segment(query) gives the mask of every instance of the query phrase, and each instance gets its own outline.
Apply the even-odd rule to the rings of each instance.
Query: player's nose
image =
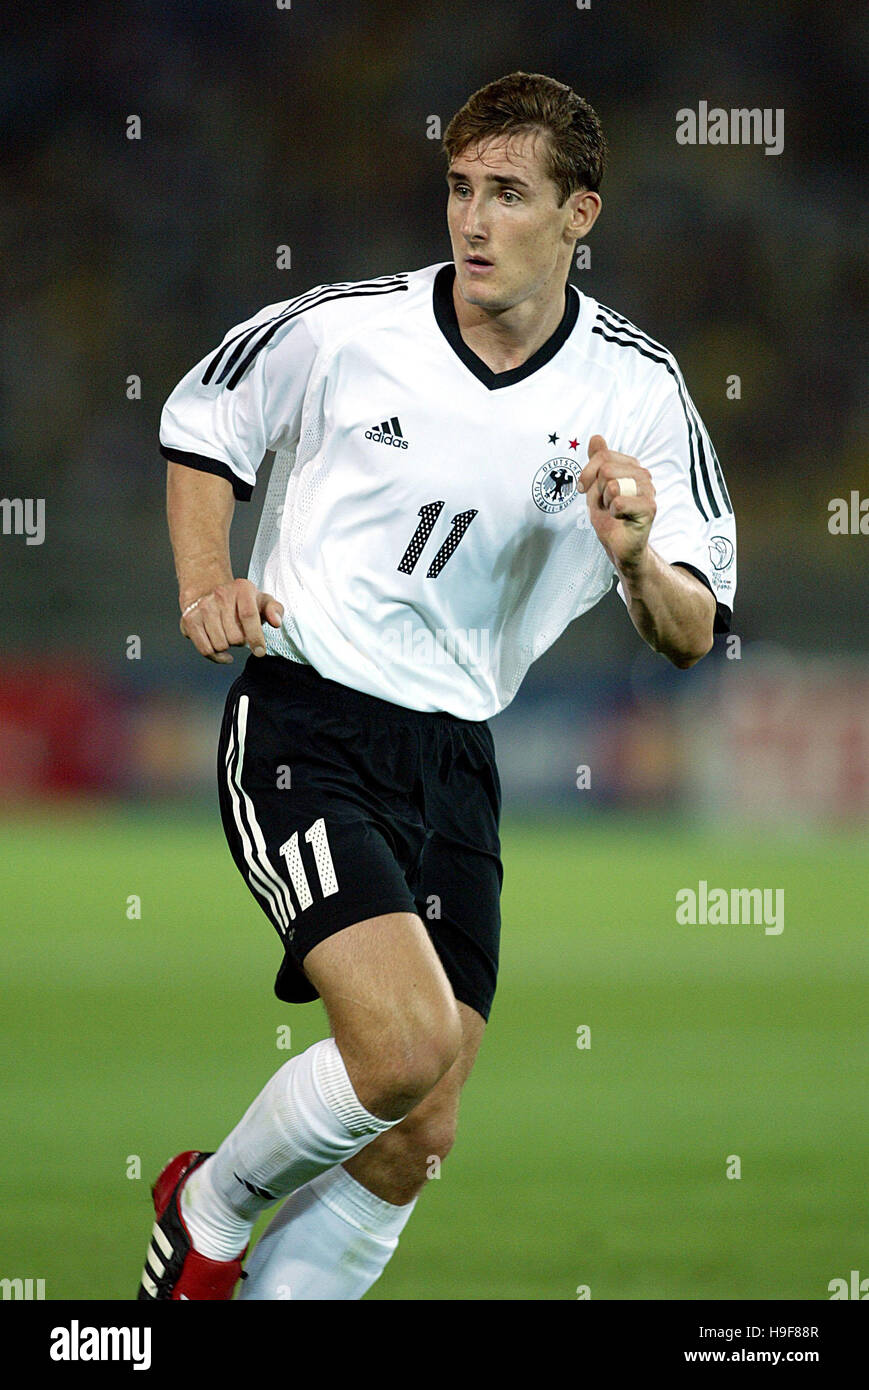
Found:
[[[461,225],[462,234],[469,243],[486,238],[485,227],[481,215],[479,203],[475,200],[471,200],[464,206],[464,214]]]

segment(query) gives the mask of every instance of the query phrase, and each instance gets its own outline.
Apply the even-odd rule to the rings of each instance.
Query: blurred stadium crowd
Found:
[[[0,754],[16,754],[9,786],[42,787],[20,750],[27,689],[80,681],[84,698],[105,690],[104,729],[134,707],[151,731],[140,777],[120,758],[115,786],[159,787],[154,767],[185,768],[211,735],[172,745],[180,720],[192,708],[218,709],[229,678],[181,643],[156,434],[163,400],[178,379],[241,318],[318,283],[379,275],[447,259],[442,153],[427,133],[436,114],[443,126],[472,89],[514,68],[551,73],[588,97],[601,116],[612,152],[601,219],[591,236],[591,268],[573,271],[572,280],[675,352],[725,469],[739,525],[740,578],[735,627],[744,642],[790,653],[866,655],[866,538],[828,534],[829,499],[868,491],[864,362],[858,349],[865,320],[867,220],[860,188],[866,22],[858,8],[800,3],[710,6],[674,0],[579,10],[572,0],[518,0],[469,9],[455,0],[418,7],[386,0],[296,0],[285,10],[263,0],[140,3],[133,8],[94,0],[86,8],[9,11],[3,69],[2,234],[5,268],[1,341],[3,496],[46,498],[45,544],[0,535],[0,646],[8,659],[0,684]],[[537,725],[545,690],[573,693],[602,718],[595,680],[609,682],[604,710],[635,706],[637,638],[613,594],[537,665],[513,712]],[[709,104],[784,110],[784,151],[772,158],[756,147],[687,147],[675,143],[676,111]],[[241,565],[255,528],[263,488],[238,512],[233,543]],[[711,698],[707,674],[695,682],[700,711]],[[276,269],[276,249],[291,247],[291,270]],[[141,140],[127,139],[128,116],[141,117]],[[141,638],[141,657],[127,659],[129,635]],[[740,377],[740,399],[727,399],[726,383]],[[141,379],[141,398],[127,398],[130,377]],[[657,676],[667,706],[670,677]]]

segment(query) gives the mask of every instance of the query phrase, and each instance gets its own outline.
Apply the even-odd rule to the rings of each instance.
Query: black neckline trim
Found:
[[[457,319],[453,297],[453,286],[455,278],[455,265],[451,262],[441,267],[435,276],[433,288],[433,310],[439,328],[456,354],[470,371],[490,390],[506,387],[525,379],[551,360],[567,340],[577,321],[580,307],[578,292],[568,282],[564,313],[556,330],[526,362],[513,369],[496,373],[469,347],[462,337]]]

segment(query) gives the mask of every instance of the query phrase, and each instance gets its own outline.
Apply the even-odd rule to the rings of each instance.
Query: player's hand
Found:
[[[199,653],[208,659],[221,664],[233,663],[233,658],[227,649],[231,646],[248,646],[255,656],[265,656],[266,650],[262,622],[263,617],[273,627],[280,627],[284,608],[272,595],[258,591],[250,580],[237,578],[196,599],[195,606],[180,618],[180,629],[183,635],[191,640]]]
[[[647,546],[649,534],[656,512],[655,489],[649,472],[632,457],[609,449],[603,436],[594,434],[588,442],[589,459],[580,476],[578,488],[586,494],[589,516],[598,537],[615,565],[620,569],[635,566],[640,560]],[[636,495],[628,495],[620,490],[618,479],[633,479],[636,486]]]

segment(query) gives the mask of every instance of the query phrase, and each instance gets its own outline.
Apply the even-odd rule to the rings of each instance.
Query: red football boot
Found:
[[[232,1261],[215,1261],[195,1251],[180,1211],[180,1193],[186,1178],[212,1154],[198,1151],[187,1151],[177,1156],[164,1167],[152,1189],[156,1217],[137,1300],[188,1301],[229,1301],[242,1272],[242,1262],[247,1248]]]

